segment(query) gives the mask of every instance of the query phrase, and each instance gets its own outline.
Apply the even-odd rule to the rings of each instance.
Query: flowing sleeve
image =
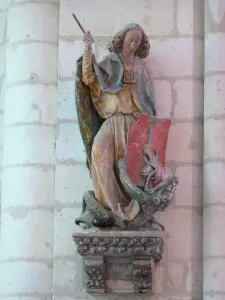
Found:
[[[96,75],[93,69],[92,56],[93,55],[91,50],[85,50],[83,54],[82,69],[82,80],[84,83],[84,84],[89,86],[90,85],[94,83],[96,79]]]
[[[101,89],[96,73],[94,69],[93,62],[93,57],[92,50],[85,50],[83,54],[82,66],[81,79],[84,84],[90,88],[92,96],[92,101],[95,103],[100,97],[102,93]]]

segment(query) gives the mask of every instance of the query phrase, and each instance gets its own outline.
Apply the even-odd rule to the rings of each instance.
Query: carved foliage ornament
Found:
[[[77,251],[80,255],[85,256],[95,255],[108,256],[133,256],[131,255],[138,256],[151,256],[154,260],[156,264],[161,260],[163,249],[164,243],[162,238],[158,237],[147,237],[141,238],[135,237],[131,238],[113,237],[87,237],[89,238],[83,237],[74,237],[74,240],[77,245]]]

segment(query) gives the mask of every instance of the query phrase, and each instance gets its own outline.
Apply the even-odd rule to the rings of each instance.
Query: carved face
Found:
[[[136,29],[132,29],[127,32],[124,38],[123,45],[123,51],[125,55],[128,55],[135,54],[135,53],[140,45],[143,35],[141,30]]]

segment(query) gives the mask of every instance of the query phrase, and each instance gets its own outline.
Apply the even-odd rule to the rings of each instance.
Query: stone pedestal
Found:
[[[159,262],[162,256],[163,246],[163,240],[160,231],[156,230],[154,231],[104,231],[84,233],[73,233],[73,239],[77,247],[77,252],[83,257],[84,265],[84,270],[86,281],[86,291],[91,294],[114,293],[152,293],[152,267]]]

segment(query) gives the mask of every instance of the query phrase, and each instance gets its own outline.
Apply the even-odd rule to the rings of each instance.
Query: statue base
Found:
[[[86,281],[86,292],[92,294],[101,294],[106,293],[115,294],[152,293],[152,271],[155,265],[161,260],[163,249],[163,245],[162,232],[158,230],[126,231],[100,231],[84,233],[73,233],[73,239],[77,247],[77,252],[83,257],[84,267],[84,273]]]

